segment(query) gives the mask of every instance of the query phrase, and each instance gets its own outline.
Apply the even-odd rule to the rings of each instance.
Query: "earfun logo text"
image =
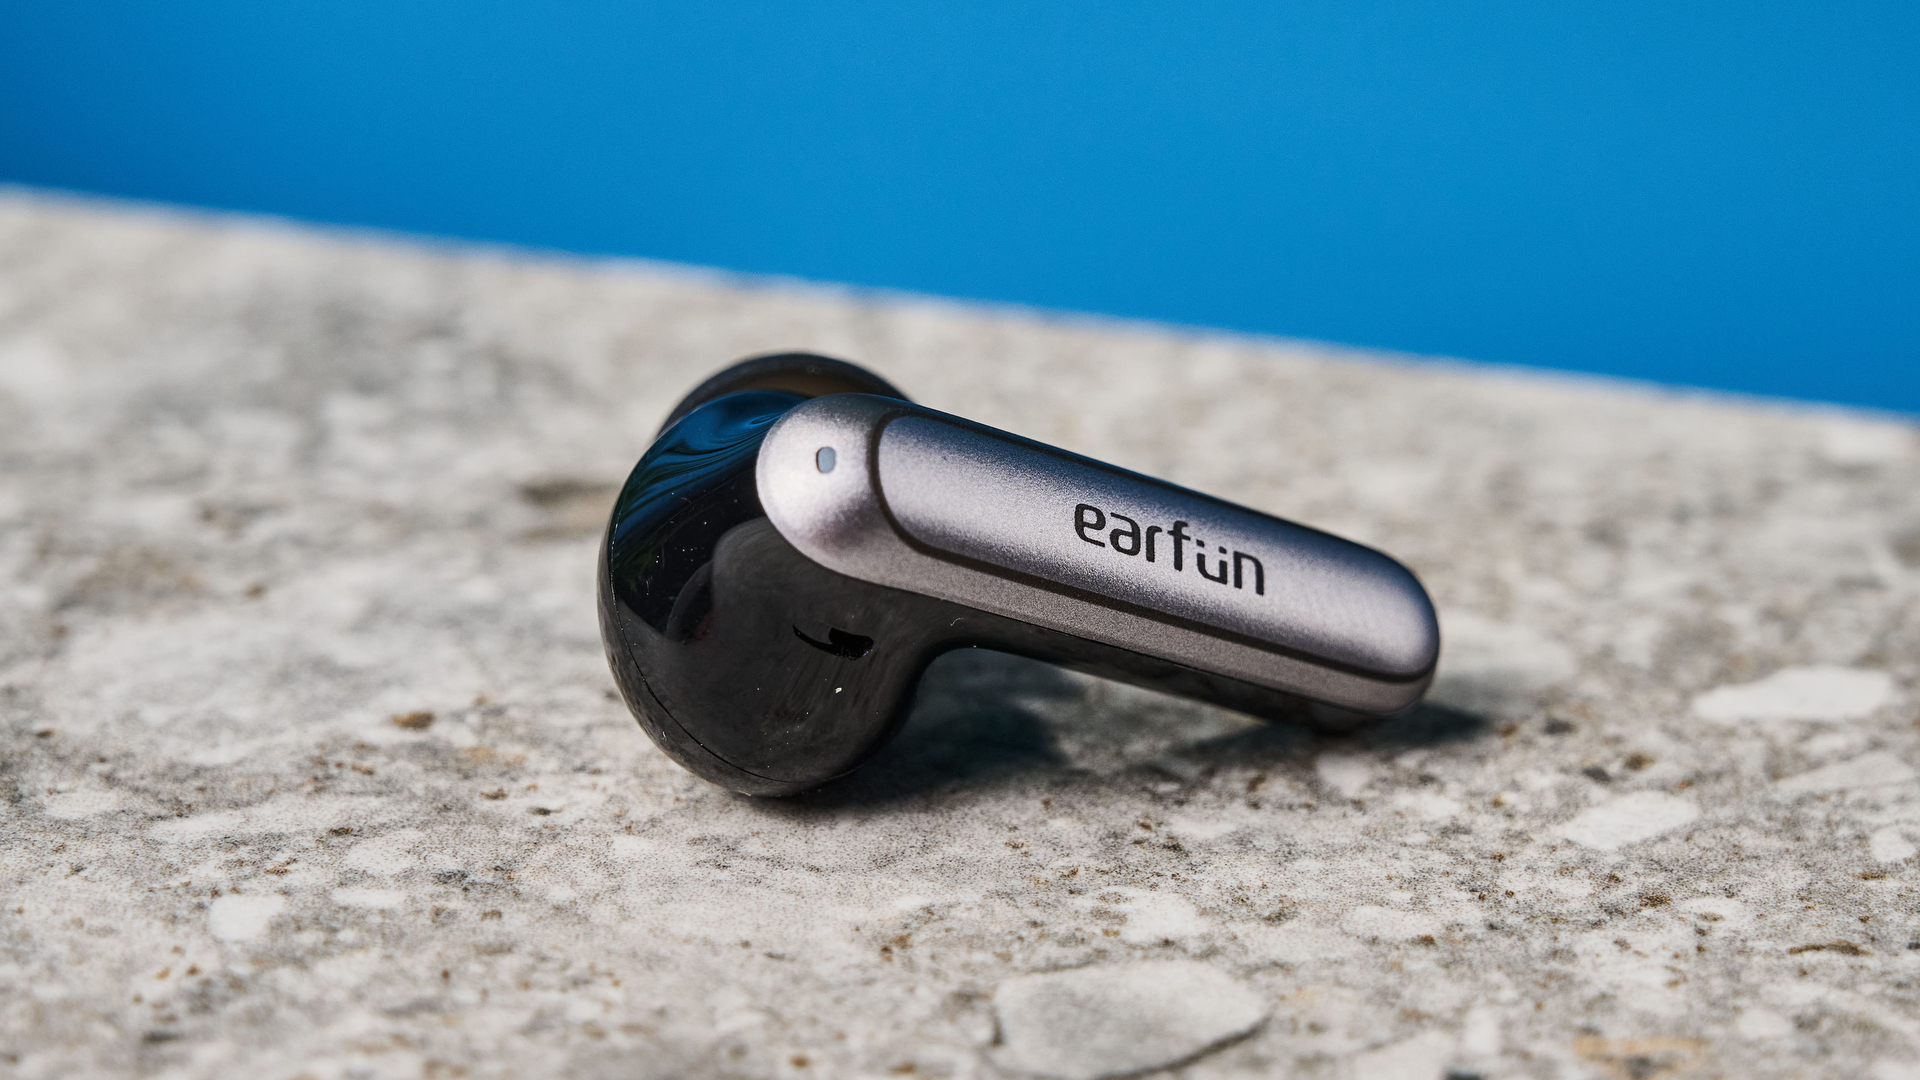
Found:
[[[1257,595],[1264,595],[1264,568],[1256,556],[1217,545],[1213,572],[1209,572],[1207,542],[1188,533],[1189,522],[1176,519],[1169,528],[1151,524],[1143,530],[1136,520],[1118,513],[1111,513],[1090,504],[1081,503],[1074,508],[1074,529],[1082,541],[1131,557],[1143,555],[1148,563],[1158,562],[1160,536],[1164,533],[1166,546],[1171,548],[1171,567],[1176,572],[1184,572],[1188,545],[1193,546],[1192,557],[1195,569],[1207,580],[1241,589],[1250,584]],[[1108,531],[1111,522],[1121,523]]]

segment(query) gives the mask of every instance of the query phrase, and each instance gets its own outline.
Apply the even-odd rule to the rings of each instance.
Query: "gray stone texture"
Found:
[[[1131,324],[87,203],[14,191],[0,205],[0,1070],[16,1077],[1011,1077],[1034,1067],[1083,1076],[1166,1063],[1187,1077],[1920,1077],[1920,730],[1920,437],[1895,419]],[[993,654],[955,655],[935,666],[904,736],[857,777],[803,799],[751,801],[692,779],[651,746],[612,695],[592,609],[593,546],[612,492],[680,393],[734,357],[790,347],[867,362],[927,404],[1382,546],[1418,570],[1442,607],[1448,650],[1432,705],[1342,738],[1273,725]],[[1083,1006],[1104,985],[1135,1024]],[[1006,1013],[1024,1001],[1064,1018],[1050,1025]],[[1163,1012],[1139,988],[1172,971]]]

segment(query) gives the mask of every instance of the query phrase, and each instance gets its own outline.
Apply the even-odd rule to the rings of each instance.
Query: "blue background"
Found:
[[[1920,411],[1920,5],[1844,3],[1075,3],[855,4],[532,2],[0,2],[0,180],[593,253],[647,256],[738,269]]]

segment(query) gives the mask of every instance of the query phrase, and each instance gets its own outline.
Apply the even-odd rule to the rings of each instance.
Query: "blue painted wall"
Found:
[[[0,180],[596,253],[613,253],[1858,404],[1920,412],[1920,4],[1410,2],[799,4],[726,2],[674,5],[604,0],[0,2]]]

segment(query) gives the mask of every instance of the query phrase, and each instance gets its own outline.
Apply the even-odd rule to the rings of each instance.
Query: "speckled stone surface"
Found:
[[[0,196],[0,895],[0,1073],[14,1076],[483,1077],[1005,1077],[1151,1060],[1197,1078],[1920,1076],[1920,437],[1890,420],[1140,326],[382,239],[14,194]],[[943,660],[900,741],[862,775],[801,800],[749,801],[693,780],[656,751],[613,698],[593,619],[591,553],[610,494],[680,393],[738,355],[798,346],[867,362],[925,403],[1384,546],[1418,570],[1443,608],[1448,653],[1433,706],[1353,737],[1315,736],[986,653]],[[1154,1011],[1140,987],[1169,971],[1206,990]],[[1041,1000],[1057,1023],[996,1014]],[[1101,992],[1144,1019],[1114,1026]],[[1112,978],[1033,977],[1103,964]]]

